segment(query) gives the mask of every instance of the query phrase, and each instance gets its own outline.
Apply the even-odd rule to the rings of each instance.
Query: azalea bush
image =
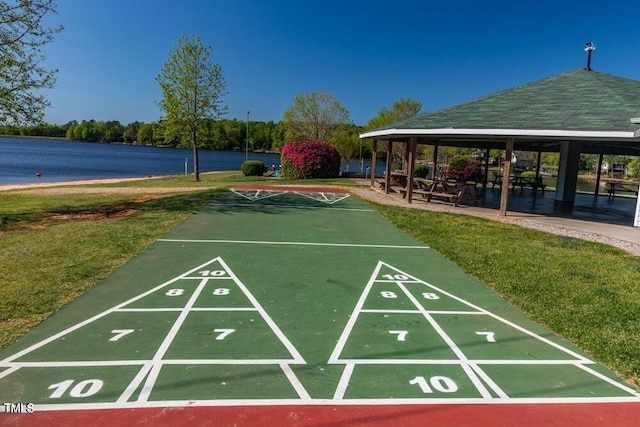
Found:
[[[480,164],[477,160],[467,156],[454,156],[449,162],[446,171],[446,179],[454,179],[458,181],[465,181],[478,179],[481,175]]]
[[[310,139],[288,142],[282,149],[281,156],[282,171],[284,178],[289,179],[331,178],[339,176],[340,164],[340,155],[337,149],[327,142]]]

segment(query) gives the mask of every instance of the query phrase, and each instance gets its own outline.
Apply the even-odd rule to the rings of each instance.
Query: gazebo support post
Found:
[[[490,150],[488,147],[485,152],[484,166],[483,177],[482,187],[483,189],[483,194],[487,194],[486,193],[488,178],[489,163],[490,155]]]
[[[438,143],[434,144],[433,155],[432,160],[433,166],[430,172],[430,178],[435,181],[436,177],[437,162],[438,156]]]
[[[596,198],[599,194],[600,183],[601,179],[602,165],[603,164],[604,156],[603,152],[602,151],[599,155],[598,167],[597,168],[596,175],[596,179],[595,190],[594,194]]]
[[[377,156],[378,140],[374,139],[372,145],[371,161],[370,166],[370,186],[373,187],[375,186],[375,173],[377,160]]]
[[[417,137],[413,136],[414,137],[410,137],[408,145],[409,149],[408,163],[407,172],[407,189],[406,187],[407,195],[407,203],[412,203],[413,185],[413,176],[415,167],[415,163],[417,144]]]
[[[387,142],[386,166],[385,169],[385,194],[390,194],[391,172],[392,150],[393,143],[390,138]]]
[[[514,138],[508,138],[506,144],[505,156],[501,190],[501,194],[499,216],[506,216],[507,212],[508,199],[509,191],[509,185],[511,169],[511,161],[513,152],[514,144]]]

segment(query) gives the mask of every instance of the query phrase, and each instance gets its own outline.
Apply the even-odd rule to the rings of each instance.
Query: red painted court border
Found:
[[[199,426],[204,425],[227,426],[314,426],[318,427],[379,425],[408,426],[443,425],[450,426],[601,426],[637,426],[640,419],[640,403],[598,403],[594,404],[508,404],[450,405],[446,404],[353,406],[333,405],[273,406],[197,407],[184,407],[90,410],[46,411],[29,414],[0,414],[0,426],[42,426],[143,425]]]
[[[261,185],[242,185],[238,186],[233,186],[232,189],[239,190],[247,190],[280,191],[305,192],[330,193],[341,194],[346,194],[349,192],[342,189],[326,187],[316,187],[294,186]]]

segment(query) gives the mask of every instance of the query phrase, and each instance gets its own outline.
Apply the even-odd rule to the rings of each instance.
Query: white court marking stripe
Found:
[[[240,244],[252,244],[275,245],[309,246],[345,247],[374,248],[405,249],[430,249],[426,246],[414,246],[392,245],[357,244],[341,243],[302,242],[288,242],[282,241],[278,242],[274,241],[257,241],[235,240],[203,239],[168,239],[163,238],[156,240],[159,242],[190,243],[217,243]]]
[[[203,278],[198,286],[189,299],[185,306],[156,352],[152,360],[152,367],[138,398],[139,402],[148,400],[152,389],[157,379],[161,366],[160,362],[182,326],[188,315],[190,310],[193,306],[208,282],[208,278]],[[139,384],[132,382],[127,389],[133,388],[137,388]]]
[[[581,364],[574,364],[579,368],[591,374],[592,375],[597,377],[604,381],[621,389],[628,392],[636,397],[640,397],[640,393],[631,388],[619,383],[612,379],[588,367]]]
[[[430,323],[432,327],[440,336],[450,348],[463,363],[460,365],[474,385],[484,398],[492,398],[491,394],[480,380],[473,369],[468,364],[468,360],[466,356],[446,332],[432,316],[424,309],[420,303],[402,283],[401,280],[395,283],[405,294],[409,299],[421,312],[424,318]]]
[[[187,272],[149,290],[111,308],[88,319],[66,329],[21,351],[10,356],[0,362],[0,364],[9,362],[33,351],[63,336],[76,330],[101,318],[116,311],[129,304],[145,297],[177,281],[181,280],[183,276],[187,276],[193,272],[198,270],[211,263],[211,261],[209,261]]]
[[[275,334],[293,357],[295,360],[291,363],[306,364],[304,359],[293,345],[267,313],[258,301],[222,259],[219,259],[220,264],[224,267],[227,272],[233,279],[236,284],[242,291],[270,327]]]
[[[361,212],[374,213],[378,212],[372,209],[362,208],[350,208],[327,206],[312,206],[290,205],[286,205],[266,203],[262,203],[259,208],[288,208],[300,210],[325,210],[346,211]],[[213,202],[206,206],[216,206],[240,208],[246,207],[247,205],[232,203],[217,202]]]
[[[333,350],[328,361],[328,364],[337,364],[341,363],[339,360],[341,354],[359,315],[372,288],[376,278],[380,271],[382,264],[378,262],[365,287],[348,320],[346,325]]]
[[[584,363],[591,363],[591,360],[560,345],[520,326],[480,307],[442,289],[424,281],[418,279],[413,276],[387,264],[381,261],[387,267],[407,276],[411,279],[419,282],[427,286],[464,304],[490,316],[524,333],[541,341],[574,357]]]
[[[497,394],[499,398],[506,399],[510,397],[502,390],[502,388],[497,385],[480,367],[474,364],[470,364],[470,366],[481,379],[486,382],[493,391]]]
[[[341,377],[333,398],[335,400],[341,400],[343,399],[355,366],[355,364],[351,363],[347,363],[344,368],[343,373]]]
[[[288,363],[279,363],[280,367],[296,391],[300,399],[311,400],[311,397],[306,390],[294,373]]]

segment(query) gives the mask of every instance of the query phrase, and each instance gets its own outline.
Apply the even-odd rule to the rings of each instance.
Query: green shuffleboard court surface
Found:
[[[389,223],[364,202],[342,191],[277,188],[234,188],[164,236],[138,256],[15,343],[0,352],[0,401],[34,403],[37,410],[197,405],[475,403],[503,403],[610,402],[639,401],[640,394],[576,348],[541,327],[455,265]]]

